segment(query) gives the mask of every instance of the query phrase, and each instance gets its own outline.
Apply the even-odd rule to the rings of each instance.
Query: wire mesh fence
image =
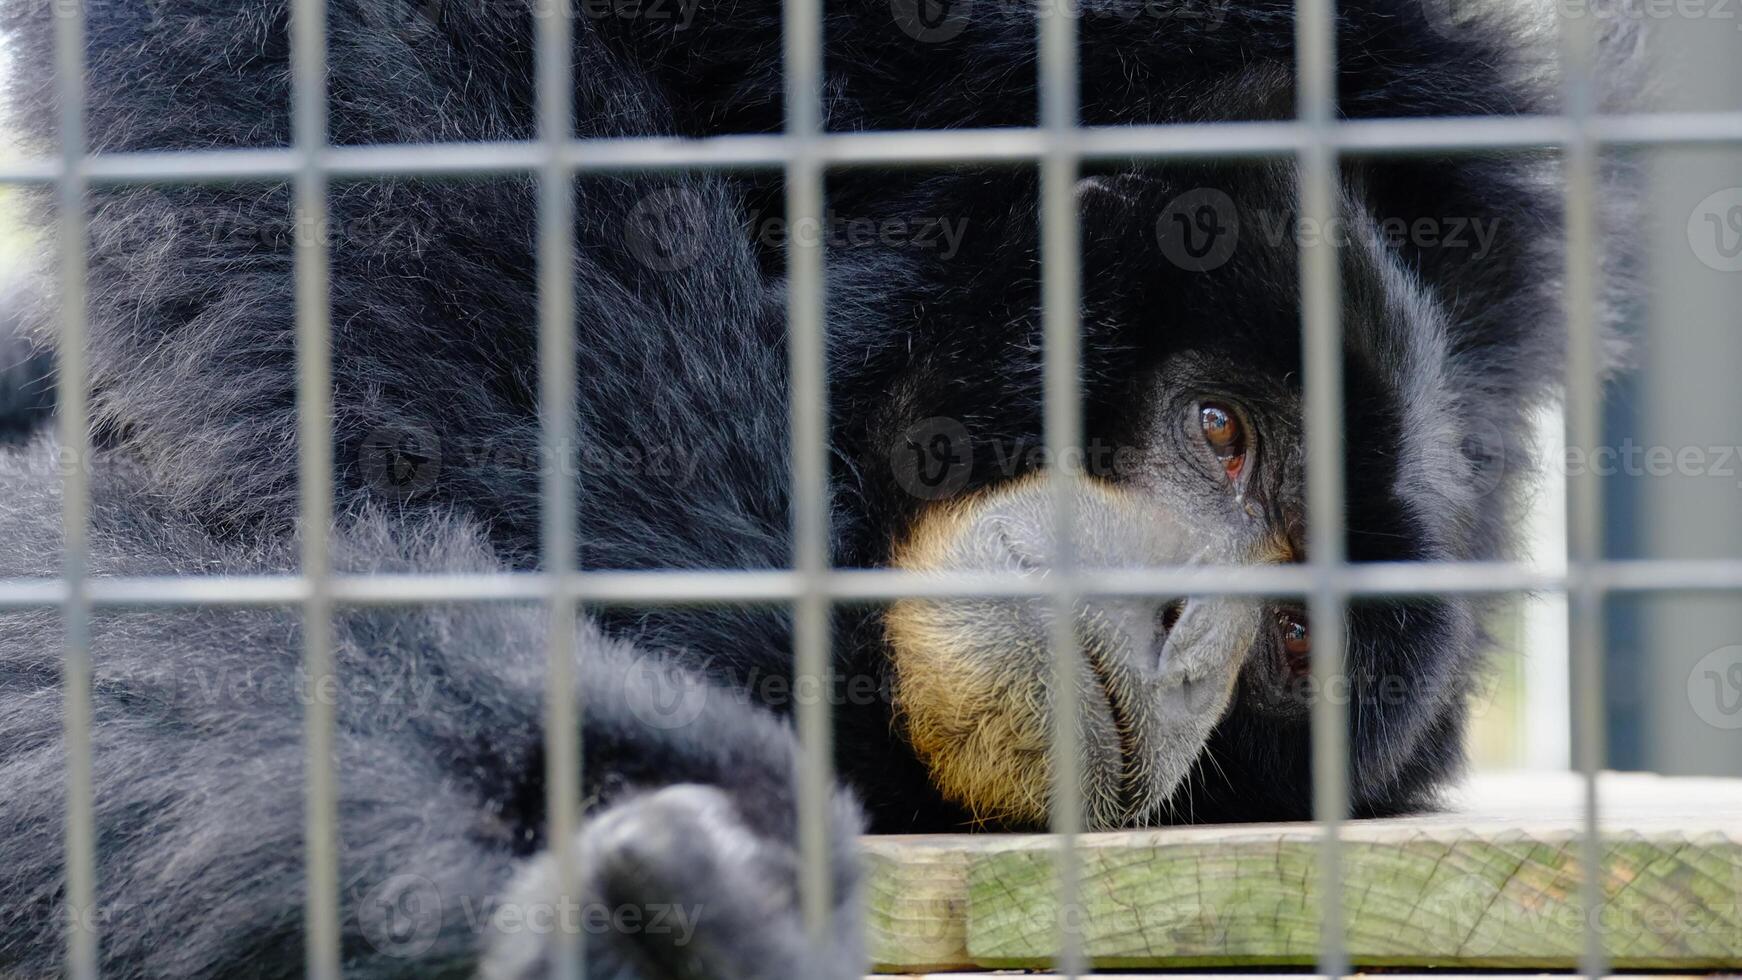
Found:
[[[981,131],[838,133],[824,131],[821,0],[785,0],[785,132],[705,138],[572,139],[571,14],[561,5],[539,12],[537,40],[538,137],[533,141],[422,146],[329,146],[324,0],[293,0],[292,16],[294,143],[286,149],[87,154],[81,5],[67,3],[56,12],[61,156],[0,166],[0,182],[54,185],[60,236],[59,440],[65,452],[82,458],[90,448],[85,361],[87,190],[114,184],[293,180],[298,215],[325,215],[329,180],[365,177],[532,175],[538,179],[539,399],[544,451],[554,461],[573,441],[575,311],[569,276],[576,175],[651,170],[782,168],[789,221],[821,220],[828,167],[1021,161],[1041,171],[1046,445],[1060,459],[1081,430],[1078,215],[1073,189],[1081,165],[1099,160],[1274,159],[1295,162],[1303,219],[1329,225],[1336,217],[1338,164],[1345,154],[1392,155],[1550,148],[1564,155],[1568,324],[1567,443],[1590,450],[1599,444],[1597,157],[1605,148],[1742,145],[1742,112],[1599,115],[1593,78],[1593,18],[1563,17],[1565,98],[1559,118],[1341,119],[1336,109],[1335,23],[1331,0],[1299,0],[1296,39],[1297,118],[1283,122],[1086,127],[1079,124],[1076,21],[1045,3],[1039,12],[1041,101],[1038,127]],[[305,534],[299,576],[92,579],[87,568],[90,489],[84,467],[64,468],[65,573],[59,581],[0,582],[0,610],[59,606],[64,619],[68,903],[92,907],[98,888],[93,814],[89,626],[94,609],[115,606],[300,606],[308,676],[333,673],[328,624],[335,606],[465,601],[543,601],[550,617],[546,760],[551,842],[563,849],[579,822],[580,758],[572,690],[575,624],[579,604],[788,603],[793,610],[798,678],[822,679],[830,671],[829,620],[834,605],[913,597],[1043,596],[1065,611],[1081,596],[1207,594],[1308,597],[1318,651],[1312,667],[1320,682],[1341,675],[1345,611],[1351,599],[1377,596],[1554,592],[1569,596],[1575,731],[1601,731],[1601,605],[1608,594],[1742,590],[1742,559],[1608,561],[1600,549],[1602,510],[1594,473],[1568,481],[1568,555],[1563,573],[1524,563],[1352,564],[1345,560],[1340,294],[1334,246],[1311,241],[1300,246],[1310,562],[1295,567],[1075,569],[1066,532],[1050,576],[835,569],[829,553],[824,246],[796,239],[787,252],[794,547],[789,571],[586,572],[576,567],[575,487],[560,465],[546,469],[542,572],[483,576],[334,575],[324,535]],[[317,235],[296,242],[296,323],[301,523],[324,528],[333,519],[328,251]],[[310,976],[338,977],[342,965],[332,707],[313,700],[306,718],[307,963]],[[1346,708],[1334,698],[1312,702],[1314,801],[1323,836],[1321,973],[1349,972],[1340,912],[1338,827],[1348,816]],[[832,903],[827,863],[831,719],[827,698],[802,704],[796,718],[803,750],[800,834],[804,916],[820,937]],[[1072,842],[1083,826],[1074,726],[1062,725],[1054,750],[1053,830],[1059,837],[1059,905],[1070,906],[1079,883]],[[1599,738],[1576,740],[1576,768],[1587,777],[1585,864],[1599,866],[1595,774],[1604,762]],[[96,976],[100,936],[91,928],[72,928],[67,964],[72,977]],[[1051,640],[1059,679],[1075,676],[1078,653],[1069,615],[1057,615]],[[1073,526],[1071,476],[1055,468],[1051,488],[1058,528]],[[1581,971],[1606,972],[1602,940],[1592,919]],[[1060,972],[1087,969],[1079,941],[1061,936]],[[1056,712],[1075,718],[1073,684],[1059,683]],[[1597,873],[1583,875],[1583,906],[1600,905]]]

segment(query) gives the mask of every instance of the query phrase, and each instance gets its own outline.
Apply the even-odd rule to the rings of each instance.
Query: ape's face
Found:
[[[1189,172],[1095,182],[1083,199],[1085,470],[1075,495],[1074,557],[1078,568],[1113,569],[1199,564],[1262,565],[1305,560],[1297,239],[1263,232],[1293,218],[1290,175],[1260,170],[1206,175]],[[1113,827],[1217,811],[1217,792],[1239,798],[1235,813],[1291,816],[1311,811],[1307,783],[1309,627],[1299,601],[1195,597],[1138,599],[1087,597],[1072,611],[1082,656],[1077,678],[1086,813],[1093,827]],[[1479,533],[1499,510],[1491,442],[1466,414],[1481,385],[1460,376],[1444,310],[1385,245],[1354,234],[1338,248],[1344,295],[1349,555],[1356,561],[1488,557],[1491,546]],[[1051,599],[902,600],[885,617],[898,720],[941,793],[979,817],[1009,825],[1043,825],[1049,810],[1054,713]],[[1357,812],[1399,808],[1458,758],[1464,691],[1480,638],[1469,602],[1413,599],[1352,606],[1349,623],[1353,782]],[[1054,557],[1054,509],[1043,467],[1000,470],[997,447],[981,448],[981,431],[1008,439],[1022,424],[979,411],[964,425],[975,437],[974,474],[959,495],[918,504],[895,536],[892,564],[906,569],[1046,573]],[[1244,230],[1239,247],[1218,263],[1197,269],[1169,259],[1156,231],[1175,201],[1203,186],[1225,188]],[[953,415],[957,405],[999,403],[995,392],[958,392],[988,369],[942,361],[915,368],[897,401],[916,417]],[[1379,223],[1353,198],[1344,204],[1350,223]],[[1037,398],[1006,399],[1036,415]]]
[[[1091,826],[1110,827],[1141,822],[1170,799],[1228,709],[1242,670],[1253,691],[1284,701],[1308,666],[1308,627],[1297,605],[1231,598],[1089,598],[1075,604],[1086,805]],[[1293,561],[1299,556],[1297,428],[1232,394],[1186,383],[1184,375],[1206,376],[1194,357],[1163,369],[1136,431],[1146,452],[1123,466],[1120,482],[1084,479],[1074,495],[1074,559],[1079,568],[1114,569],[1196,564],[1255,564]],[[1050,745],[1058,724],[1050,705],[1057,675],[1048,645],[1056,607],[1050,598],[899,601],[887,616],[898,702],[912,744],[945,794],[981,816],[1014,823],[1044,822],[1050,793]],[[1009,571],[1045,575],[1055,556],[1055,502],[1043,473],[925,509],[894,557],[898,566],[916,570]]]

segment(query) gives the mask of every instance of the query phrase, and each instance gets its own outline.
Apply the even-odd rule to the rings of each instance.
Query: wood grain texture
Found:
[[[1141,973],[1122,971],[1117,974],[1120,980],[1275,980],[1279,975],[1295,980],[1334,980],[1324,975],[1293,971],[1282,973],[1275,971],[1244,973],[1221,971],[1210,973],[1195,973],[1188,971],[1171,971],[1164,973]],[[993,972],[970,971],[964,972],[877,974],[866,980],[1014,980],[1066,980],[1060,973],[1025,971],[1019,973],[1004,970]],[[1381,975],[1387,980],[1493,980],[1497,975],[1491,972],[1477,973],[1462,973],[1443,971],[1428,973],[1415,973],[1388,971]],[[1711,974],[1684,974],[1655,972],[1648,975],[1654,980],[1691,980],[1707,977]],[[1628,977],[1637,978],[1641,974],[1607,974],[1601,980],[1621,980]],[[1507,974],[1504,976],[1533,976],[1529,974]]]
[[[1316,951],[1319,830],[1310,824],[1186,828],[1087,835],[1079,839],[1083,876],[1082,900],[1071,910],[1057,907],[1052,861],[1058,843],[1045,836],[977,835],[867,838],[870,944],[878,970],[888,972],[1047,967],[1061,920],[1080,928],[1086,950],[1097,967],[1311,966]],[[1586,915],[1579,905],[1580,787],[1573,777],[1535,775],[1477,779],[1445,812],[1402,819],[1349,823],[1344,831],[1345,919],[1352,962],[1363,966],[1563,969],[1576,965]],[[1742,780],[1701,780],[1610,774],[1602,782],[1605,902],[1595,919],[1616,967],[1703,970],[1742,967]]]

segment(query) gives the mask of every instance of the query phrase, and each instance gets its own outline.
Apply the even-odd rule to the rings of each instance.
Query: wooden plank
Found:
[[[910,971],[946,970],[973,965],[967,946],[969,864],[974,851],[960,846],[961,836],[933,837],[869,837],[864,852],[867,877],[867,935],[879,970],[889,967]]]
[[[1200,973],[1174,971],[1165,973],[1141,973],[1119,972],[1119,980],[1276,980],[1280,975],[1294,980],[1334,980],[1322,974],[1296,972],[1232,973],[1228,972]],[[970,972],[951,971],[944,973],[928,973],[876,974],[864,980],[1014,980],[1066,980],[1061,974],[1026,971]],[[1443,971],[1417,974],[1388,971],[1381,975],[1387,980],[1495,980],[1496,973],[1460,973]],[[1650,974],[1651,980],[1704,980],[1710,974],[1680,974],[1659,972]],[[1535,976],[1563,977],[1564,973],[1513,973],[1504,976],[1519,978]],[[1607,974],[1600,980],[1637,980],[1640,974]]]
[[[1317,933],[1317,828],[1309,823],[1181,828],[1083,836],[1083,898],[1075,910],[1056,907],[1051,861],[1057,843],[1046,836],[970,835],[868,838],[870,947],[881,973],[1048,966],[1060,920],[1074,922],[1096,967],[1169,968],[1313,965]],[[1579,905],[1579,785],[1571,776],[1536,774],[1478,779],[1445,812],[1410,818],[1350,823],[1345,831],[1345,915],[1352,961],[1361,966],[1567,969],[1576,965],[1585,917]],[[1603,909],[1596,919],[1616,968],[1711,970],[1742,967],[1742,780],[1672,779],[1607,773],[1602,784],[1604,819]]]

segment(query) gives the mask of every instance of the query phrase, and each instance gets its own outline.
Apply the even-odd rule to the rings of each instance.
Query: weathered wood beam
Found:
[[[967,835],[868,838],[870,947],[880,972],[1048,967],[1061,920],[1073,923],[1097,967],[1312,966],[1317,943],[1317,828],[1312,824],[1199,827],[1087,835],[1080,839],[1084,883],[1077,908],[1059,909],[1054,898],[1053,840],[1045,836]],[[1577,781],[1569,777],[1536,775],[1480,779],[1445,813],[1349,824],[1344,835],[1347,941],[1353,962],[1364,966],[1565,969],[1576,965],[1586,915],[1579,905]],[[1711,970],[1742,968],[1742,780],[1699,780],[1611,774],[1603,782],[1605,854],[1598,925],[1616,968]]]

